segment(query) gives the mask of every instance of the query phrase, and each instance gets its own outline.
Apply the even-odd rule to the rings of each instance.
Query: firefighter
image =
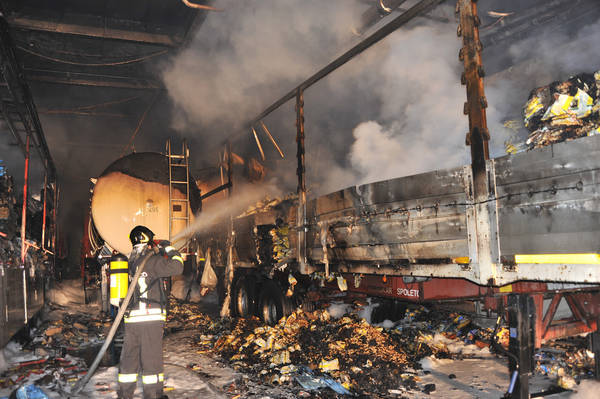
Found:
[[[136,226],[130,233],[129,237],[133,247],[129,260],[129,272],[132,277],[145,256],[157,244],[161,253],[152,255],[146,262],[145,267],[137,282],[137,286],[124,318],[125,326],[125,332],[118,377],[119,387],[119,398],[128,399],[133,398],[139,374],[142,381],[144,399],[167,398],[163,393],[163,356],[162,349],[163,329],[166,318],[167,297],[165,293],[165,278],[176,275],[181,274],[183,270],[183,260],[181,254],[166,241],[155,244],[153,240],[154,236],[153,232],[145,226]]]

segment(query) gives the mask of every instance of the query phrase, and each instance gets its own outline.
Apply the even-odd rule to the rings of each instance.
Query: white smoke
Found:
[[[468,149],[464,145],[464,138],[468,128],[468,119],[461,113],[466,91],[460,84],[460,64],[456,61],[461,42],[452,34],[455,29],[454,24],[436,24],[416,27],[399,31],[389,38],[387,53],[380,62],[380,78],[374,87],[380,106],[377,119],[358,124],[353,132],[354,140],[349,157],[352,166],[363,182],[392,178],[442,168],[457,166],[467,162]]]
[[[190,47],[176,58],[164,73],[164,80],[174,104],[183,112],[175,127],[182,128],[187,123],[209,126],[220,126],[224,124],[230,128],[238,128],[283,93],[285,89],[289,90],[306,77],[318,65],[327,61],[335,51],[339,51],[340,43],[349,40],[357,2],[353,0],[305,0],[301,2],[290,0],[218,0],[213,5],[225,11],[210,14]]]
[[[281,195],[280,190],[275,186],[267,182],[266,184],[254,185],[249,184],[235,187],[234,195],[219,201],[211,203],[195,216],[194,221],[186,228],[177,234],[172,240],[175,248],[185,244],[185,239],[190,237],[195,234],[199,234],[212,229],[217,224],[227,223],[230,217],[237,217],[249,208],[265,198],[275,198]]]
[[[600,382],[592,380],[583,380],[579,385],[574,388],[576,393],[570,396],[573,399],[593,399],[598,398],[598,394],[600,391]]]
[[[462,40],[456,37],[456,25],[452,7],[438,7],[435,12],[448,18],[452,22],[442,23],[417,18],[365,52],[305,92],[306,142],[306,163],[309,189],[316,195],[357,184],[470,163],[470,149],[464,144],[469,121],[462,111],[466,96],[465,87],[460,85],[461,64],[457,57]],[[225,12],[210,14],[189,49],[176,58],[163,75],[170,95],[180,114],[175,124],[177,128],[197,131],[206,128],[206,141],[217,141],[238,132],[243,125],[267,106],[361,39],[350,36],[357,17],[367,6],[359,1],[334,0],[330,1],[252,0],[241,2],[222,0],[215,4]],[[585,70],[592,71],[597,63],[600,28],[596,24],[583,28],[575,38],[547,36],[540,42],[526,42],[510,49],[515,63],[530,59],[518,72],[511,70],[486,80],[488,125],[492,139],[490,146],[492,156],[504,155],[504,141],[516,132],[504,126],[507,119],[515,119],[519,125],[521,109],[531,88]],[[269,164],[269,169],[287,189],[293,189],[296,183],[294,110],[292,101],[269,117],[267,123],[279,137],[289,161]],[[248,132],[245,144],[256,157],[256,149]],[[567,43],[555,48],[552,43]]]

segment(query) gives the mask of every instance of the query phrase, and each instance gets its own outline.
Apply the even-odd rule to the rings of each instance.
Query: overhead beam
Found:
[[[163,34],[136,31],[107,27],[105,22],[104,26],[93,26],[43,20],[27,17],[10,15],[6,17],[9,24],[12,28],[17,28],[42,31],[68,34],[91,37],[128,41],[161,45],[171,47],[176,47],[181,44],[181,40],[178,40],[169,35]]]
[[[131,89],[160,89],[164,86],[157,81],[126,76],[106,75],[84,73],[61,71],[29,68],[25,68],[26,79],[29,81],[36,81],[48,83],[84,86],[105,87]]]

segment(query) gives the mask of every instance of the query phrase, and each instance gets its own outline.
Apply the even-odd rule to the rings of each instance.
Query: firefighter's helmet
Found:
[[[144,226],[138,225],[131,230],[129,237],[131,242],[133,246],[140,244],[148,244],[153,240],[154,234],[151,230]]]

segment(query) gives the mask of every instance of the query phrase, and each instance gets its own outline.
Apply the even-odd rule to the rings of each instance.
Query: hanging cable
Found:
[[[15,46],[21,50],[32,55],[55,62],[73,65],[84,66],[113,66],[124,65],[143,61],[165,54],[170,50],[167,49],[163,50],[140,57],[133,59],[113,62],[99,63],[86,63],[66,60],[53,57],[49,56],[33,51],[22,46]]]
[[[129,148],[131,148],[133,142],[143,123],[148,113],[155,103],[157,101],[158,97],[159,91],[157,90],[152,100],[143,114],[139,121],[137,126],[132,135],[128,143],[124,148],[120,156],[121,158]]]
[[[98,113],[84,112],[93,110],[97,108],[124,103],[141,98],[141,96],[133,96],[122,99],[102,103],[83,106],[78,107],[70,109],[43,109],[38,112],[45,114],[67,114],[88,115],[111,116],[126,117],[126,115],[106,113]]]

